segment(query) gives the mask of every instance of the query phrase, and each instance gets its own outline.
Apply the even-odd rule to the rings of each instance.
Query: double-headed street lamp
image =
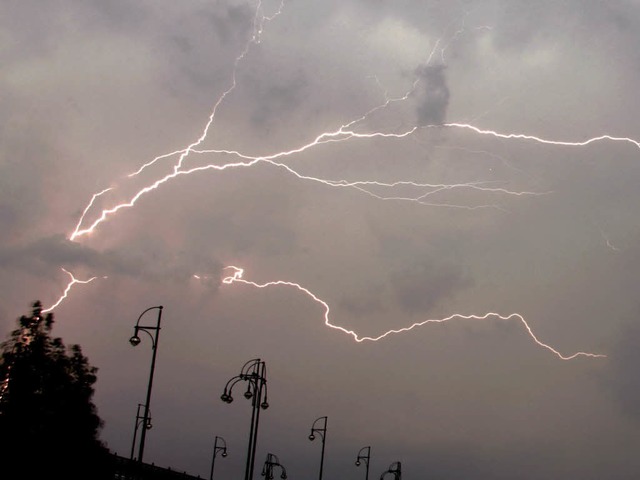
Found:
[[[316,419],[313,423],[311,429],[311,433],[308,438],[312,441],[315,440],[315,435],[316,433],[320,435],[322,440],[321,460],[320,465],[319,476],[319,480],[322,480],[325,445],[325,440],[327,427],[327,423],[328,417],[324,416]],[[322,421],[321,425],[317,426],[315,425]]]
[[[266,409],[270,406],[267,401],[267,389],[266,366],[265,362],[258,359],[254,359],[247,362],[242,368],[240,374],[230,379],[225,386],[223,394],[221,396],[221,400],[227,403],[233,402],[232,391],[235,385],[241,381],[247,382],[247,389],[244,393],[244,398],[252,400],[252,413],[246,466],[245,473],[245,480],[251,480],[253,476],[259,419],[260,409]]]
[[[137,434],[138,429],[140,425],[144,422],[144,416],[140,414],[140,408],[144,406],[144,404],[137,404],[137,410],[134,431],[132,444],[130,458],[132,461],[134,458],[134,453]],[[146,422],[143,428],[148,429],[152,429],[151,418],[152,417],[148,417]]]
[[[213,480],[213,475],[215,463],[215,459],[218,452],[221,452],[221,455],[224,459],[227,455],[227,448],[225,440],[222,437],[216,436],[214,442],[214,446],[212,460],[210,475],[210,479],[208,480]],[[219,447],[218,444],[220,441],[221,445]]]
[[[394,475],[394,480],[401,480],[401,462],[393,462],[389,467],[381,476],[380,479],[381,480],[388,474],[390,474]]]
[[[368,480],[369,470],[370,454],[371,446],[366,446],[361,449],[358,453],[357,458],[355,464],[356,466],[360,466],[363,461],[366,466],[366,473],[365,480]]]
[[[152,356],[149,380],[147,390],[146,401],[144,405],[143,424],[146,426],[150,424],[149,412],[152,388],[158,342],[163,306],[155,306],[144,310],[139,316],[134,329],[134,334],[129,340],[132,346],[137,346],[142,342],[138,335],[139,331],[143,331],[150,336],[152,343]],[[149,311],[154,309],[158,309],[157,322],[155,326],[145,326],[139,324],[142,317]],[[138,461],[142,463],[147,429],[143,427],[141,435],[139,448]]]
[[[267,480],[273,480],[274,476],[273,471],[274,467],[280,467],[281,471],[280,479],[287,479],[286,469],[281,465],[279,460],[277,456],[268,452],[261,474]]]

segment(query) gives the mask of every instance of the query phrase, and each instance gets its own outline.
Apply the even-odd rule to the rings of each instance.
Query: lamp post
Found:
[[[309,440],[314,441],[316,433],[320,435],[322,440],[321,460],[320,465],[319,476],[319,480],[322,480],[325,445],[325,440],[327,427],[327,423],[328,417],[324,416],[316,419],[313,423],[311,429],[311,433],[309,436]],[[320,422],[322,422],[321,426],[315,427]]]
[[[163,306],[155,306],[147,309],[142,312],[138,318],[134,330],[134,334],[129,340],[132,346],[137,346],[142,342],[138,335],[139,331],[143,331],[150,336],[152,343],[152,356],[149,380],[147,389],[146,400],[144,405],[143,424],[148,425],[150,420],[149,416],[149,412],[152,388],[158,342]],[[158,309],[157,322],[155,326],[150,326],[140,325],[141,318],[149,311],[154,309]],[[138,461],[142,463],[143,459],[147,428],[142,429],[139,447]],[[155,333],[153,336],[151,332]]]
[[[367,446],[361,449],[358,453],[356,462],[355,463],[356,466],[360,466],[362,461],[366,466],[366,471],[365,480],[368,480],[369,472],[370,453],[371,447]]]
[[[231,393],[235,385],[241,381],[247,382],[247,388],[244,393],[244,397],[252,401],[252,412],[245,475],[245,480],[251,480],[253,476],[257,439],[260,410],[268,409],[267,394],[266,363],[258,359],[253,359],[244,364],[239,375],[232,377],[227,383],[221,396],[221,400],[230,404],[233,400]]]
[[[389,467],[381,476],[380,479],[381,480],[386,476],[384,475],[390,474],[394,475],[394,480],[401,480],[401,462],[393,462]]]
[[[216,436],[214,442],[214,446],[212,460],[210,475],[210,479],[208,480],[213,480],[213,475],[215,463],[215,459],[218,452],[222,452],[221,455],[224,459],[227,455],[227,448],[225,440],[222,437]],[[218,446],[218,441],[221,441],[222,446]]]
[[[281,464],[277,456],[268,452],[261,474],[267,480],[273,480],[274,477],[273,472],[274,467],[280,467],[281,471],[280,479],[287,479],[287,475],[286,470]]]
[[[140,414],[140,408],[145,405],[139,403],[137,406],[137,410],[135,424],[132,444],[130,458],[132,461],[134,458],[134,453],[137,434],[138,429],[140,424],[144,421],[144,416]],[[152,417],[148,417],[147,422],[144,426],[145,429],[152,429],[151,418]]]

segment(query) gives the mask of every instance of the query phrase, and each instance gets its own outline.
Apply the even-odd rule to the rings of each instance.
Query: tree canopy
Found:
[[[85,478],[99,478],[94,472],[107,452],[98,437],[102,424],[92,399],[96,380],[97,368],[90,365],[79,345],[65,346],[62,340],[51,336],[54,318],[52,313],[43,314],[41,302],[34,302],[31,314],[18,319],[18,326],[1,346],[0,369],[0,453],[2,466],[19,475],[9,478],[35,478],[46,472],[48,478],[53,474],[60,474],[67,478],[79,478],[88,474]]]

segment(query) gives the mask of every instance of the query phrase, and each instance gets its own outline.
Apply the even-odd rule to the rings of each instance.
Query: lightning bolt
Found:
[[[47,308],[42,310],[42,313],[50,312],[62,303],[67,297],[74,284],[86,284],[90,283],[98,277],[95,276],[87,280],[82,280],[76,279],[72,273],[63,268],[60,269],[70,277],[70,280],[61,296],[54,304]],[[12,366],[13,368],[13,362],[7,366],[5,377],[0,385],[0,402],[2,401],[8,389],[10,381]],[[110,189],[107,189],[93,196],[91,203],[99,196]],[[24,338],[28,331],[28,327],[24,327],[20,336]],[[86,213],[86,208],[84,213]],[[101,278],[106,278],[107,276]]]
[[[223,278],[222,283],[229,285],[239,283],[261,289],[280,286],[291,287],[303,293],[322,306],[324,310],[324,322],[326,326],[344,333],[352,337],[356,342],[361,343],[367,341],[376,342],[392,335],[408,332],[416,328],[432,323],[443,323],[455,320],[474,320],[481,321],[490,318],[496,318],[506,321],[514,320],[520,322],[529,336],[535,344],[549,351],[562,360],[568,361],[578,357],[601,358],[606,358],[605,354],[597,354],[581,351],[568,355],[563,354],[548,344],[541,342],[522,315],[515,313],[505,316],[499,313],[491,312],[481,315],[473,315],[453,314],[445,318],[435,319],[429,319],[414,323],[408,326],[397,329],[391,329],[377,336],[362,336],[352,330],[333,324],[330,320],[330,308],[328,303],[306,288],[297,283],[281,280],[272,281],[260,284],[243,278],[244,270],[236,266],[228,266],[224,268],[232,270],[232,274]]]
[[[613,136],[606,134],[590,138],[583,141],[571,141],[546,139],[541,137],[520,133],[501,133],[493,130],[483,129],[470,124],[458,123],[446,123],[441,125],[430,125],[429,128],[441,128],[446,127],[464,129],[470,130],[478,134],[503,139],[511,139],[528,140],[543,144],[570,147],[583,147],[593,143],[605,141],[631,143],[640,149],[640,141],[630,138]]]
[[[86,284],[90,283],[95,280],[97,276],[92,277],[87,280],[80,280],[76,278],[72,273],[63,268],[60,269],[67,274],[71,278],[64,291],[60,297],[54,304],[47,308],[42,310],[43,313],[49,312],[53,310],[61,304],[67,297],[74,284]],[[108,278],[105,276],[101,278]]]
[[[509,189],[486,186],[489,182],[481,181],[450,184],[433,184],[408,180],[385,182],[369,179],[350,180],[325,178],[306,175],[282,161],[312,149],[318,149],[328,144],[376,139],[402,141],[425,129],[452,129],[467,130],[477,135],[510,140],[522,140],[563,147],[585,147],[596,142],[606,141],[631,143],[640,149],[640,142],[631,138],[602,135],[582,141],[552,140],[524,133],[504,133],[465,123],[448,123],[433,125],[414,126],[401,131],[357,131],[356,127],[378,112],[395,103],[407,101],[414,93],[420,81],[418,76],[405,93],[397,97],[390,97],[384,91],[384,101],[335,129],[323,132],[307,142],[290,149],[264,155],[252,155],[231,149],[200,149],[212,128],[220,106],[237,87],[237,71],[253,45],[260,43],[264,25],[279,16],[284,8],[284,0],[273,15],[267,16],[262,11],[262,0],[258,0],[253,19],[252,32],[243,49],[235,59],[228,87],[217,99],[199,136],[184,148],[158,156],[128,175],[129,179],[164,160],[175,159],[171,172],[160,176],[139,190],[126,201],[104,209],[90,222],[84,223],[97,198],[110,191],[113,187],[94,193],[69,238],[73,241],[92,233],[103,223],[122,210],[133,207],[139,199],[175,179],[206,171],[222,172],[228,170],[254,167],[263,164],[280,169],[300,180],[319,183],[331,188],[349,188],[379,200],[413,202],[428,206],[472,209],[481,208],[502,208],[493,204],[468,206],[431,201],[432,197],[440,193],[456,190],[473,190],[485,193],[518,196],[544,195],[551,192],[514,191]],[[441,323],[454,320],[475,320],[480,321],[492,318],[519,322],[536,345],[549,351],[562,360],[569,360],[579,357],[601,358],[605,355],[582,352],[566,355],[538,339],[522,315],[515,313],[506,316],[493,312],[482,315],[470,315],[454,314],[445,318],[424,320],[399,329],[390,330],[378,336],[362,336],[351,330],[332,324],[329,318],[330,309],[328,304],[307,289],[296,283],[279,280],[261,284],[243,279],[243,269],[232,266],[233,274],[222,279],[224,284],[240,283],[258,288],[281,286],[293,288],[305,294],[324,308],[325,325],[349,335],[357,342],[378,341],[388,336],[407,332],[430,323]],[[439,38],[427,56],[426,65],[430,64],[438,51],[444,64],[446,48],[465,31],[464,22],[461,28],[454,32],[445,45]],[[185,163],[188,158],[205,155],[232,156],[234,161],[187,167]],[[54,309],[66,296],[74,283],[89,283],[97,277],[81,282],[65,270],[72,279],[62,297],[46,311]],[[412,195],[397,195],[395,190],[409,187],[420,191]]]
[[[97,198],[110,191],[113,190],[113,187],[109,187],[99,192],[94,194],[88,204],[83,211],[76,225],[75,230],[76,231],[80,228],[88,211],[90,210],[94,203]]]
[[[300,178],[304,176],[283,164],[275,164],[273,160],[298,154],[317,146],[329,143],[341,142],[352,139],[393,138],[400,139],[412,135],[420,127],[414,127],[402,133],[383,132],[359,133],[349,129],[379,111],[394,103],[406,101],[414,92],[421,78],[416,78],[407,92],[399,97],[389,98],[385,92],[385,101],[333,131],[324,132],[308,143],[293,149],[266,156],[250,156],[234,150],[195,150],[205,140],[212,125],[219,107],[225,99],[237,86],[237,71],[241,62],[246,56],[253,44],[259,43],[265,22],[270,21],[280,15],[284,7],[284,0],[280,4],[279,9],[271,16],[260,15],[262,4],[261,0],[257,4],[253,21],[253,33],[242,51],[236,58],[233,66],[230,85],[216,101],[200,136],[193,142],[183,149],[161,155],[144,164],[137,170],[129,174],[129,178],[136,176],[162,159],[179,156],[173,168],[173,172],[157,180],[140,190],[129,200],[108,209],[104,209],[94,222],[85,228],[81,228],[86,213],[90,209],[95,198],[105,192],[95,194],[69,238],[73,241],[82,236],[92,233],[98,226],[120,210],[133,207],[139,198],[151,192],[176,177],[212,169],[221,171],[230,168],[248,168],[260,162],[267,162],[284,169]],[[213,164],[182,170],[185,159],[192,153],[231,154],[247,161],[230,163],[219,166]],[[332,186],[353,187],[377,199],[413,201],[432,206],[447,206],[461,208],[471,208],[463,206],[422,202],[422,198],[388,197],[377,196],[358,184],[374,183],[370,181],[350,182],[344,180],[334,181],[313,177],[304,177],[304,179],[320,182]],[[442,40],[438,39],[428,55],[426,65],[430,64]],[[446,186],[446,189],[457,188],[479,188],[470,184]],[[397,186],[407,182],[397,182],[383,186]],[[495,207],[494,204],[480,207]],[[441,54],[444,55],[445,48],[441,49]],[[455,32],[457,36],[462,32]],[[505,189],[502,193],[509,193]]]
[[[457,123],[447,123],[438,125],[429,125],[422,127],[415,126],[402,132],[379,132],[361,133],[351,130],[347,130],[345,124],[333,132],[325,132],[319,135],[312,141],[297,148],[265,156],[251,156],[235,150],[200,150],[196,153],[228,154],[236,156],[246,161],[231,162],[220,165],[210,164],[179,171],[187,152],[193,152],[196,145],[202,142],[202,138],[192,144],[180,154],[180,158],[173,172],[157,180],[150,185],[139,190],[128,202],[124,202],[109,209],[104,209],[97,219],[87,228],[81,228],[81,221],[70,236],[70,240],[74,240],[93,231],[109,217],[123,209],[133,207],[140,197],[156,189],[165,183],[177,177],[207,170],[216,170],[221,171],[233,168],[246,168],[264,162],[286,169],[300,178],[304,177],[285,164],[273,162],[273,160],[298,154],[317,146],[332,142],[342,142],[353,139],[393,138],[400,139],[410,136],[420,129],[425,128],[450,128],[470,130],[480,135],[512,140],[525,140],[550,145],[569,147],[584,147],[596,142],[608,141],[630,143],[640,149],[640,141],[627,137],[619,137],[606,134],[579,141],[553,140],[522,133],[502,133],[494,130],[482,129],[471,124]],[[382,186],[395,186],[403,184],[411,184],[415,186],[429,186],[412,182],[397,182],[388,184],[367,180],[352,182],[344,180],[326,180],[316,177],[305,177],[308,179],[334,186],[356,187],[366,184],[376,184]],[[447,186],[447,189],[456,188],[475,188],[472,183]],[[531,194],[534,192],[521,192],[517,194]],[[516,193],[504,190],[503,193]],[[415,202],[420,198],[414,198]]]

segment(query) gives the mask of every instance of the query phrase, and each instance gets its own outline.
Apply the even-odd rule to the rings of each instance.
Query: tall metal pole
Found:
[[[251,480],[253,472],[253,464],[255,448],[255,444],[256,438],[254,433],[256,426],[256,393],[254,388],[253,396],[252,401],[252,411],[250,428],[248,448],[247,455],[247,461],[245,471],[245,480]],[[259,409],[257,413],[259,416]]]
[[[252,405],[252,410],[245,474],[245,480],[251,480],[253,476],[257,443],[260,409],[268,409],[267,394],[266,363],[258,359],[254,359],[246,363],[242,368],[241,373],[228,381],[220,400],[230,404],[233,400],[231,394],[234,386],[241,381],[248,381],[247,390],[244,394],[246,399],[251,399]]]
[[[209,480],[213,480],[213,476],[215,463],[215,456],[216,458],[215,451],[215,446],[214,448],[214,454],[213,454],[211,467]],[[217,437],[216,438],[217,440]]]
[[[327,427],[328,417],[324,416],[320,417],[313,422],[311,432],[309,439],[313,441],[315,438],[315,433],[318,433],[321,437],[322,441],[321,458],[319,476],[319,480],[322,480],[323,472],[323,467],[325,447],[325,443]],[[319,421],[323,421],[323,427],[314,427]]]
[[[255,413],[255,424],[253,434],[251,460],[249,476],[248,480],[252,480],[254,470],[259,422],[260,411],[262,402],[263,388],[266,381],[266,363],[259,360],[254,369],[255,381],[254,385],[253,410]]]
[[[324,417],[324,431],[322,437],[321,461],[320,466],[319,476],[319,480],[322,480],[323,472],[324,455],[325,449],[325,440],[327,424],[327,417]]]
[[[214,442],[214,446],[209,480],[213,480],[213,476],[215,463],[215,459],[217,455],[218,451],[222,451],[222,456],[225,457],[227,456],[227,452],[226,441],[221,437],[216,436]],[[218,448],[218,440],[221,440],[224,446]]]
[[[135,333],[130,341],[134,346],[140,343],[140,340],[137,334],[140,329],[150,335],[152,342],[152,356],[150,372],[143,418],[143,422],[144,428],[148,424],[149,418],[149,411],[153,382],[156,358],[161,321],[163,306],[158,306],[156,307],[150,307],[141,314],[135,327]],[[157,325],[155,327],[147,326],[139,326],[139,322],[143,315],[151,309],[158,309]],[[138,457],[138,461],[142,463],[146,438],[146,433],[147,429],[143,428],[140,441]],[[149,330],[155,331],[155,339],[149,332]]]
[[[137,433],[138,428],[141,417],[140,414],[140,407],[144,405],[139,403],[137,406],[137,411],[135,421],[134,431],[131,449],[130,458],[132,460],[134,459],[135,443],[136,443]],[[146,429],[146,424],[145,427]]]
[[[355,463],[356,467],[361,465],[361,460],[365,462],[366,466],[366,473],[365,480],[368,480],[369,474],[369,467],[371,450],[371,446],[367,446],[360,449],[358,453],[357,458]]]

